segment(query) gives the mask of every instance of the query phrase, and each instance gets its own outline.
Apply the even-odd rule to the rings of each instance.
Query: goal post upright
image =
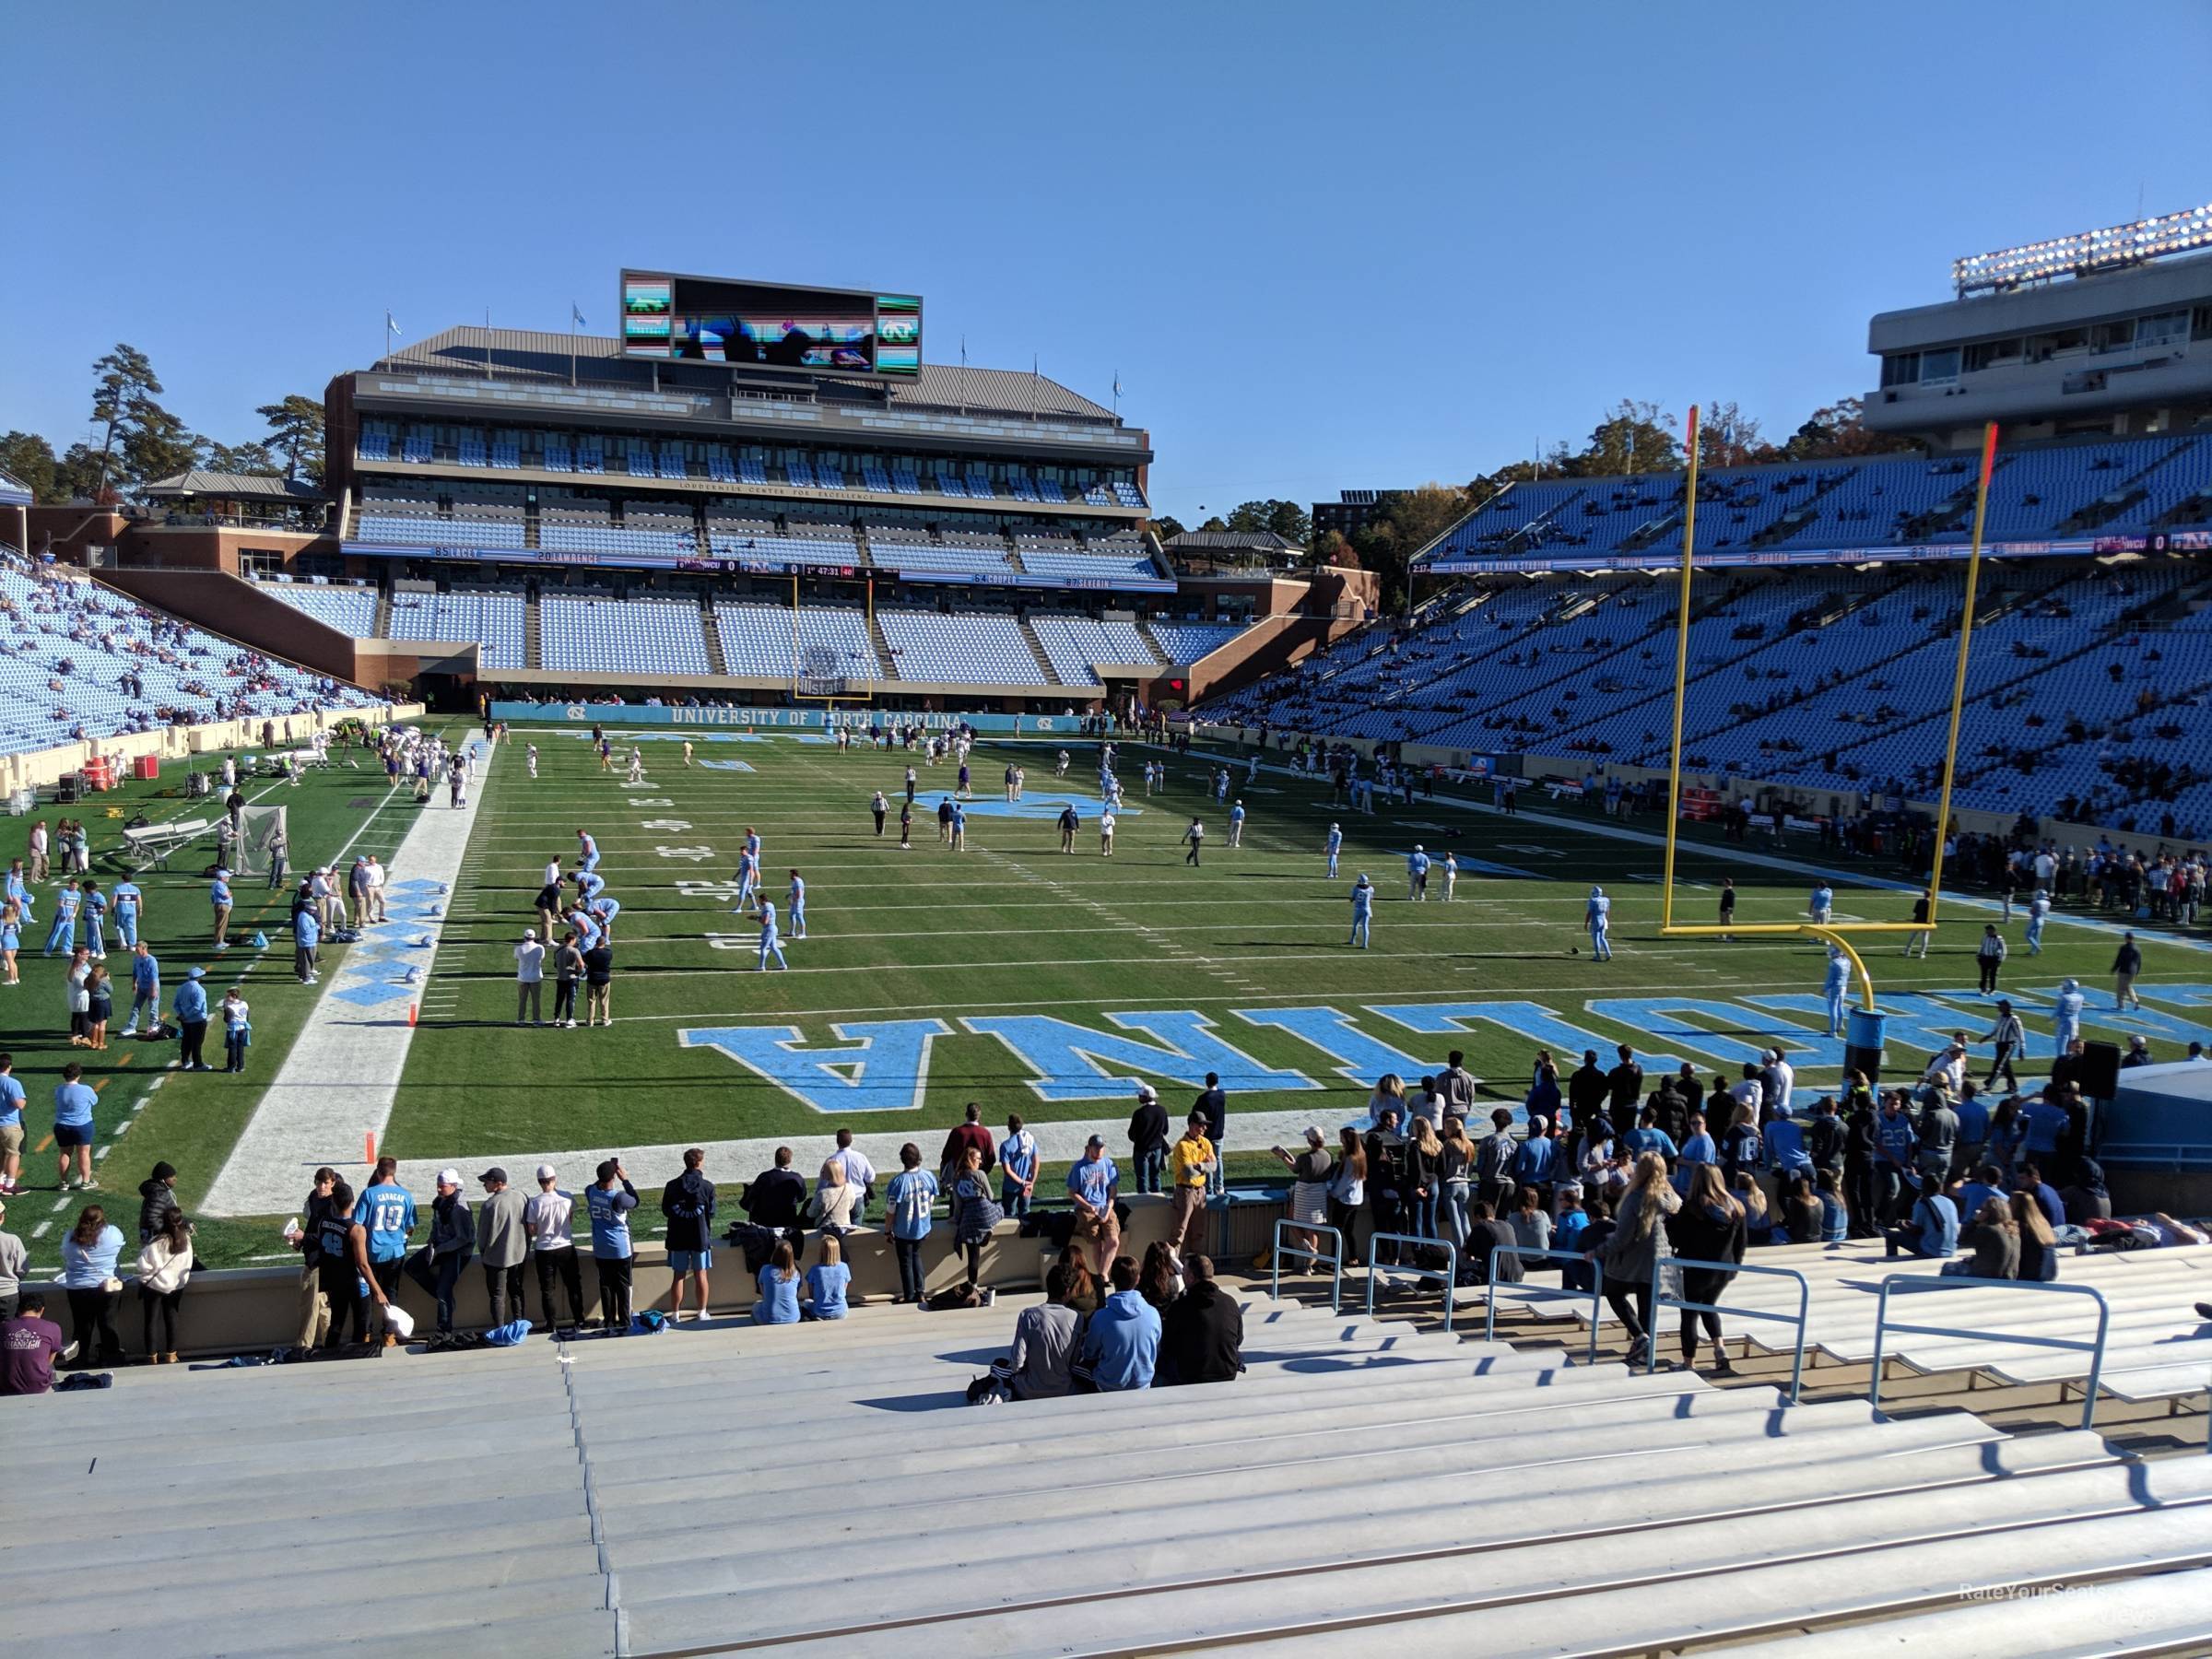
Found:
[[[1675,689],[1670,755],[1667,830],[1665,843],[1662,896],[1662,933],[1672,932],[1677,830],[1681,807],[1681,769],[1689,631],[1690,600],[1699,458],[1700,408],[1694,403],[1688,410],[1684,527],[1678,586]]]
[[[1682,806],[1682,776],[1699,462],[1700,410],[1693,404],[1688,413],[1684,518],[1677,620],[1675,691],[1669,759],[1668,813],[1664,843],[1661,935],[1665,936],[1795,936],[1815,938],[1834,946],[1849,960],[1872,1031],[1879,1032],[1878,1014],[1872,976],[1849,935],[1919,934],[1936,926],[1957,752],[1960,729],[1989,492],[1998,439],[1996,424],[1985,426],[1957,652],[1930,881],[1928,923],[1768,924],[1677,924],[1672,914]]]
[[[1928,898],[1928,919],[1931,925],[1936,923],[1943,871],[1969,660],[1969,652],[1977,602],[1979,568],[1984,538],[1986,510],[1999,434],[1998,425],[1993,420],[1985,425],[1955,665],[1953,691],[1942,770]]]

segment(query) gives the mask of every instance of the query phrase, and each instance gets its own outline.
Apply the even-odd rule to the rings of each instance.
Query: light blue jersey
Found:
[[[372,1263],[397,1260],[406,1254],[409,1232],[417,1225],[417,1206],[410,1192],[396,1183],[385,1182],[368,1186],[357,1199],[352,1218],[367,1231],[370,1259]]]

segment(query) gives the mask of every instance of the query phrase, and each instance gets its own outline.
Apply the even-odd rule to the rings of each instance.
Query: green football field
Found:
[[[623,1151],[635,1170],[693,1142],[710,1147],[710,1172],[732,1191],[781,1139],[818,1160],[841,1125],[878,1150],[912,1137],[929,1158],[971,1100],[994,1127],[1020,1111],[1060,1164],[1090,1124],[1121,1154],[1134,1078],[1150,1079],[1178,1114],[1213,1068],[1230,1090],[1232,1172],[1273,1170],[1266,1147],[1359,1115],[1377,1071],[1430,1071],[1459,1047],[1495,1103],[1518,1104],[1539,1046],[1572,1066],[1585,1040],[1735,1075],[1747,1053],[1775,1042],[1794,1053],[1805,1100],[1838,1076],[1820,997],[1825,948],[1808,940],[1661,938],[1656,823],[1528,803],[1519,815],[1430,799],[1365,816],[1330,805],[1326,787],[1272,769],[1234,785],[1250,813],[1240,849],[1228,847],[1228,808],[1203,794],[1211,756],[1169,757],[1166,793],[1145,797],[1141,746],[1122,746],[1125,806],[1112,858],[1099,853],[1095,742],[1072,743],[1068,777],[1053,777],[1056,740],[981,744],[964,853],[940,845],[935,808],[953,769],[922,766],[912,848],[897,845],[905,756],[794,737],[696,731],[693,766],[665,727],[644,738],[645,785],[599,771],[583,732],[521,727],[490,764],[382,1147],[415,1164]],[[174,1045],[120,1043],[87,1059],[100,1093],[103,1184],[120,1206],[157,1157],[178,1164],[186,1206],[198,1206],[312,1006],[344,972],[345,947],[330,948],[322,987],[297,986],[281,932],[266,955],[206,953],[202,857],[148,876],[149,931],[173,987],[184,964],[206,961],[218,987],[242,971],[257,1029],[249,1077],[162,1075]],[[512,957],[549,856],[572,865],[579,827],[597,838],[609,891],[619,900],[612,1028],[517,1028]],[[2146,935],[2147,1014],[2110,1018],[2111,933],[2053,920],[2034,959],[2016,916],[2005,980],[2035,1038],[2023,1077],[2044,1070],[2050,990],[2072,973],[2093,992],[2091,1037],[2144,1030],[2159,1058],[2180,1058],[2208,979],[2194,947]],[[1865,947],[1890,1022],[1891,1065],[1912,1067],[1949,1030],[1988,1029],[1971,955],[1985,912],[1961,905],[1926,959],[1904,959],[1895,938]],[[283,791],[297,859],[373,848],[406,880],[399,842],[419,811],[368,771],[334,770]],[[1735,877],[1742,923],[1802,921],[1818,848],[1731,848],[1705,840],[1684,853],[1677,920],[1710,921],[1719,877]],[[28,955],[5,1037],[31,1097],[31,1147],[46,1138],[53,1076],[68,1058],[60,963]],[[808,884],[808,937],[783,940],[789,971],[757,971],[757,924],[733,913],[732,873],[747,826],[757,829],[778,908],[794,866]],[[1903,921],[1911,901],[1889,863],[1836,867],[1839,918]],[[203,1251],[218,1262],[276,1256],[272,1224],[256,1217],[207,1222]],[[1465,864],[1455,900],[1409,900],[1404,855],[1418,842]],[[27,1234],[53,1204],[52,1156],[31,1155],[9,1229]],[[1613,897],[1612,961],[1594,962],[1581,918],[1593,882]],[[1371,949],[1349,948],[1348,888],[1361,869],[1379,886]],[[1061,853],[1054,818],[1065,794],[1084,819],[1073,856]],[[999,779],[1010,761],[1028,772],[1023,816],[1009,815]],[[1186,866],[1181,837],[1194,813],[1209,830],[1200,867]],[[1332,821],[1346,831],[1340,879],[1326,878],[1322,842]],[[879,787],[893,808],[879,840],[867,807]],[[105,879],[116,821],[94,818]],[[358,1129],[333,1134],[358,1159]]]

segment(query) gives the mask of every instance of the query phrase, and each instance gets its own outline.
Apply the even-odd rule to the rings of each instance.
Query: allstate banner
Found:
[[[678,707],[612,703],[495,700],[490,703],[491,719],[517,723],[547,723],[586,727],[595,724],[615,726],[661,725],[763,731],[818,731],[837,726],[865,732],[873,724],[893,728],[912,725],[933,730],[951,729],[964,723],[981,734],[1078,735],[1081,717],[987,712],[898,712],[877,714],[857,710],[838,711],[833,721],[828,709],[791,707]]]

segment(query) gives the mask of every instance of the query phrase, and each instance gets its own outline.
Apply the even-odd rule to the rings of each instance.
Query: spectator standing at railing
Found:
[[[1632,1177],[1617,1207],[1614,1229],[1602,1246],[1588,1254],[1602,1267],[1605,1299],[1628,1332],[1631,1344],[1625,1359],[1631,1368],[1645,1361],[1651,1348],[1654,1266],[1674,1253],[1665,1221],[1679,1208],[1681,1201],[1667,1182],[1665,1161],[1653,1152],[1638,1159]]]
[[[1159,1194],[1169,1152],[1168,1116],[1152,1084],[1139,1084],[1135,1093],[1136,1105],[1127,1129],[1135,1175],[1135,1191],[1140,1194]]]
[[[1701,1165],[1687,1202],[1666,1223],[1675,1253],[1692,1261],[1721,1264],[1741,1264],[1747,1245],[1746,1218],[1742,1206],[1724,1189],[1716,1168]],[[1694,1312],[1686,1309],[1681,1312],[1680,1339],[1683,1370],[1695,1368],[1700,1325],[1712,1345],[1715,1374],[1727,1375],[1734,1370],[1722,1345],[1723,1335],[1719,1314],[1709,1312]],[[1683,1300],[1717,1305],[1735,1275],[1727,1267],[1684,1267],[1681,1271]]]

